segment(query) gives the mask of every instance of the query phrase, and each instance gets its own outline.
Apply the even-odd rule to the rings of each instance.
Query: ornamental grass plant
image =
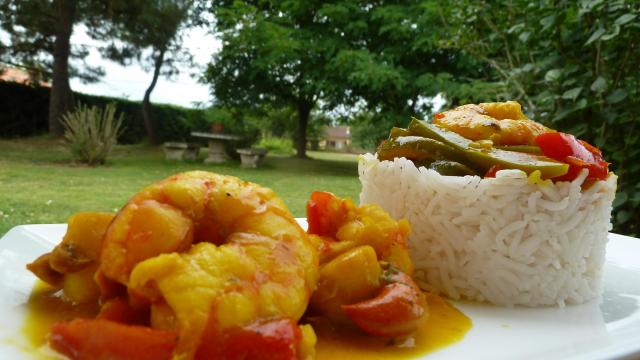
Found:
[[[85,105],[78,104],[75,111],[65,114],[62,121],[65,129],[65,139],[68,147],[75,161],[86,164],[90,166],[103,165],[113,147],[117,142],[118,136],[122,134],[123,128],[123,115],[121,112],[117,117],[115,104],[107,104],[104,109],[94,106],[89,107]]]

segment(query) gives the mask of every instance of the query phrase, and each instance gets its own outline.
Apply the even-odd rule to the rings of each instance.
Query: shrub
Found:
[[[517,0],[512,2],[457,0],[448,2],[442,9],[450,34],[446,34],[446,43],[486,61],[496,71],[488,79],[492,82],[500,82],[504,85],[503,98],[519,100],[532,118],[560,131],[571,133],[600,148],[607,160],[611,162],[610,169],[618,175],[618,189],[614,205],[614,232],[635,236],[640,235],[640,128],[640,75],[640,58],[637,45],[640,41],[640,2],[636,0],[542,1]],[[477,94],[478,100],[491,101],[493,97],[479,87],[468,93]]]
[[[63,115],[63,124],[65,128],[65,139],[73,157],[77,161],[93,166],[105,163],[106,159],[112,148],[117,142],[117,138],[122,132],[123,113],[116,117],[116,110],[114,104],[109,104],[102,110],[95,106],[89,107],[85,105],[78,104],[76,111]]]
[[[33,87],[26,85],[17,83],[0,81],[0,123],[0,136],[5,137],[14,137],[29,136],[48,132],[48,125],[47,121],[49,101],[49,89],[41,87]]]
[[[119,142],[128,144],[142,142],[146,137],[146,132],[143,120],[140,102],[122,99],[76,93],[76,99],[81,103],[91,106],[103,107],[110,103],[114,103],[118,112],[124,114],[123,124],[125,128],[122,135],[119,138]],[[161,142],[168,141],[188,141],[190,138],[190,132],[194,130],[184,121],[194,113],[203,113],[203,110],[189,109],[178,106],[166,104],[152,104],[151,111],[156,127],[157,134]]]
[[[50,89],[45,87],[33,87],[23,84],[0,81],[0,133],[0,137],[5,138],[30,136],[48,133],[48,117],[49,95]],[[190,137],[190,132],[196,130],[209,130],[205,116],[205,111],[201,109],[191,109],[165,104],[153,104],[151,111],[157,127],[158,135],[161,141],[188,141]],[[75,92],[75,98],[78,103],[101,108],[111,103],[115,103],[117,112],[124,114],[123,122],[124,130],[119,139],[119,143],[131,144],[143,141],[146,136],[142,115],[140,102],[116,98],[84,94]]]
[[[290,155],[295,152],[292,139],[290,138],[267,137],[263,137],[256,146],[260,148],[266,149],[273,153],[278,154],[283,154]]]

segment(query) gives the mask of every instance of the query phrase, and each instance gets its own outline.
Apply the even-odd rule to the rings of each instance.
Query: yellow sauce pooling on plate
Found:
[[[471,328],[472,322],[468,317],[444,300],[438,296],[426,293],[426,297],[429,308],[429,318],[412,337],[399,342],[364,335],[348,329],[333,329],[323,326],[313,326],[319,339],[316,348],[318,360],[341,359],[355,360],[360,359],[387,359],[391,358],[400,359],[416,358],[452,344],[462,339],[467,331]]]
[[[75,304],[63,298],[60,291],[55,289],[41,281],[37,281],[25,306],[26,310],[25,320],[22,329],[23,334],[33,348],[36,349],[46,344],[51,325],[56,322],[70,320],[74,318],[93,318],[97,315],[98,309],[97,304]]]
[[[313,325],[318,337],[316,349],[318,360],[346,358],[351,360],[364,359],[414,358],[431,352],[461,340],[473,324],[470,319],[443,299],[435,295],[426,294],[430,316],[414,336],[401,341],[394,341],[368,336],[351,329],[325,326],[321,323]],[[49,331],[52,324],[56,322],[68,320],[79,317],[94,318],[98,310],[96,304],[73,304],[62,297],[60,293],[42,282],[37,282],[26,305],[26,312],[25,321],[22,332],[35,351],[40,350],[39,356],[46,355],[47,351],[42,352],[42,347],[46,345]],[[52,356],[51,359],[60,357]]]

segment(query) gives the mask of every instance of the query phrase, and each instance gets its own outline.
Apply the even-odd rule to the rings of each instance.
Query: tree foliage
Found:
[[[189,24],[190,9],[193,4],[193,0],[130,0],[126,6],[126,11],[115,14],[110,27],[105,29],[101,37],[108,37],[107,32],[119,42],[112,41],[104,50],[106,56],[123,64],[128,64],[134,60],[138,61],[144,68],[153,74],[149,85],[145,92],[142,103],[142,111],[148,138],[152,144],[157,144],[159,140],[151,113],[150,97],[160,76],[172,76],[178,73],[178,64],[192,64],[191,55],[182,49],[182,43],[184,32]]]
[[[213,11],[223,48],[214,58],[205,78],[212,83],[216,98],[224,104],[256,105],[262,103],[291,107],[298,110],[297,150],[299,155],[304,156],[307,124],[311,110],[317,106],[327,109],[341,105],[353,105],[363,101],[374,116],[378,130],[406,122],[411,115],[428,112],[429,108],[425,99],[458,82],[468,74],[482,79],[483,65],[469,66],[477,63],[454,49],[443,48],[438,42],[440,20],[437,1],[412,1],[401,4],[391,1],[360,1],[342,0],[327,2],[288,0],[287,1],[243,2],[214,1]],[[371,135],[380,140],[384,135],[382,129]]]
[[[0,54],[4,63],[8,65],[17,65],[37,72],[45,80],[51,80],[53,63],[53,53],[55,48],[56,30],[56,22],[58,21],[57,4],[51,1],[33,0],[1,0],[0,5],[0,25],[2,29],[9,37],[7,44],[2,44],[3,50]],[[91,80],[95,79],[91,72],[100,72],[101,69],[88,66],[87,70],[72,68],[71,72]],[[81,59],[88,54],[88,49],[83,46],[72,46],[69,58]]]
[[[584,0],[580,1],[546,0],[486,1],[456,0],[443,10],[451,36],[442,39],[444,45],[463,50],[490,65],[496,71],[494,80],[502,84],[502,93],[498,98],[520,100],[529,114],[537,120],[559,130],[572,133],[600,147],[619,178],[619,187],[615,204],[615,231],[631,234],[640,234],[640,114],[640,78],[637,73],[640,68],[640,2],[629,0]],[[494,101],[495,97],[483,96],[481,100]]]
[[[243,107],[269,104],[275,107],[290,107],[297,110],[298,120],[296,148],[298,157],[305,157],[307,129],[311,112],[324,92],[328,91],[327,84],[327,63],[335,52],[335,36],[314,19],[318,4],[313,2],[287,0],[289,1],[260,2],[238,1],[230,2],[221,0],[213,2],[211,10],[216,19],[215,27],[223,45],[221,51],[216,54],[205,75],[206,80],[212,83],[215,96],[218,101],[226,105]]]
[[[173,65],[177,60],[187,57],[180,50],[180,27],[185,21],[191,0],[155,0],[151,1],[135,0],[0,0],[0,21],[2,28],[10,37],[9,44],[0,46],[1,62],[22,67],[46,80],[52,80],[52,85],[49,109],[49,127],[52,134],[58,135],[62,134],[61,116],[72,110],[74,101],[69,82],[69,77],[79,77],[85,81],[94,81],[104,74],[103,69],[85,63],[80,67],[71,66],[70,59],[84,59],[90,50],[84,45],[71,43],[70,39],[75,26],[81,23],[85,25],[89,36],[106,44],[101,50],[110,58],[124,63],[135,58],[146,64],[150,64],[154,74],[143,105],[146,122],[150,124],[149,98],[164,64],[164,74],[175,73],[176,69]],[[154,128],[149,125],[148,132],[152,140],[156,139]],[[145,58],[142,51],[151,47],[151,55]]]
[[[342,104],[352,105],[364,100],[366,113],[358,117],[358,123],[374,131],[369,133],[374,143],[386,136],[390,127],[396,125],[405,125],[411,116],[427,116],[431,111],[431,104],[426,100],[442,93],[456,94],[462,84],[468,83],[471,78],[485,79],[490,68],[457,49],[442,47],[440,40],[444,35],[440,1],[397,1],[341,1],[323,4],[318,13],[319,20],[339,36],[338,51],[330,63],[330,84],[340,88],[331,93],[333,101]]]
[[[75,23],[85,22],[93,28],[101,27],[108,23],[108,15],[121,10],[116,2],[105,0],[0,0],[0,22],[2,29],[10,36],[10,42],[0,53],[3,63],[25,67],[35,74],[39,74],[42,78],[52,80],[52,88],[49,107],[49,129],[52,134],[61,135],[63,130],[60,120],[62,115],[73,108],[73,94],[69,85],[69,77],[78,76],[87,81],[96,80],[102,73],[102,69],[85,64],[81,69],[69,66],[69,58],[83,59],[88,53],[88,48],[71,44],[70,39]]]

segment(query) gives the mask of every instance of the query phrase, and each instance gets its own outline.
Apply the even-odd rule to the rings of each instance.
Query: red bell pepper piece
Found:
[[[601,151],[597,148],[584,141],[576,139],[573,135],[559,132],[552,132],[539,135],[534,139],[540,147],[544,155],[553,159],[569,164],[569,170],[567,174],[552,179],[558,181],[572,181],[578,176],[582,169],[589,169],[588,179],[595,179],[602,180],[606,178],[608,174],[608,163],[603,159]]]
[[[105,359],[118,360],[154,360],[171,359],[175,347],[178,341],[178,332],[154,329],[147,327],[122,324],[107,320],[95,319],[76,319],[71,321],[53,324],[49,343],[53,349],[68,356],[74,360],[90,359],[95,360]]]
[[[302,338],[301,332],[295,321],[288,319],[257,321],[244,327],[232,328],[220,333],[215,327],[204,332],[201,344],[195,356],[195,360],[234,359],[251,360],[255,359],[268,360],[294,360],[298,358],[297,346]]]
[[[307,233],[323,236],[335,236],[339,226],[343,221],[347,211],[343,207],[342,200],[337,198],[335,195],[329,192],[318,191],[314,191],[311,195],[306,207],[308,226]]]
[[[491,166],[484,176],[486,178],[495,178],[496,175],[499,170],[502,170],[502,167],[499,165],[495,165]]]

